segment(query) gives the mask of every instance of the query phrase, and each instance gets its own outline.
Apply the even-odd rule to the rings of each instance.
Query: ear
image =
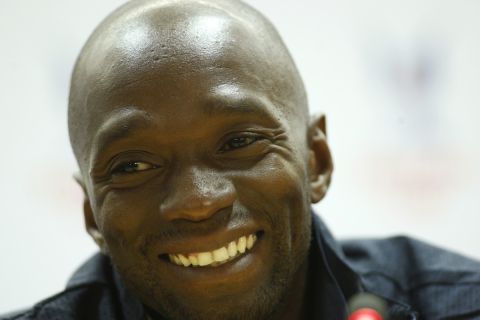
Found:
[[[73,176],[75,180],[81,187],[83,191],[84,195],[84,200],[83,207],[85,227],[88,233],[104,254],[107,254],[107,250],[105,241],[103,236],[99,230],[97,226],[86,189],[85,184],[82,177],[80,173],[75,173]]]
[[[331,177],[333,170],[333,163],[329,147],[328,146],[326,134],[326,119],[324,115],[320,115],[311,117],[308,135],[309,147],[309,166],[310,178],[311,200],[312,203],[317,203],[325,196],[331,181]]]

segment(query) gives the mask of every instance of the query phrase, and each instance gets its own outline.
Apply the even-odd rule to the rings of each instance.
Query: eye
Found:
[[[220,150],[221,152],[225,152],[229,151],[246,147],[259,140],[264,139],[260,136],[239,136],[233,138],[229,140],[224,144]]]
[[[156,168],[156,166],[152,164],[145,162],[135,161],[131,161],[133,162],[129,162],[123,163],[117,166],[112,170],[112,174],[117,175],[128,174],[132,174],[132,173],[144,171]]]

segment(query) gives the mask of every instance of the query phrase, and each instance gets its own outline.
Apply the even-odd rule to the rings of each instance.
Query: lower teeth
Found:
[[[206,266],[218,266],[233,260],[234,259],[235,259],[241,255],[236,255],[238,256],[231,257],[228,259],[220,262],[216,261]]]

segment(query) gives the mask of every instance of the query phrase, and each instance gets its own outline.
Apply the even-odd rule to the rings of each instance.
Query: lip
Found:
[[[224,228],[202,236],[190,237],[185,237],[181,239],[173,240],[163,244],[159,251],[157,253],[159,257],[168,255],[169,254],[183,254],[196,253],[210,251],[226,246],[229,242],[238,240],[238,238],[252,234],[257,234],[257,236],[264,232],[260,227],[255,224],[237,226],[234,228]]]

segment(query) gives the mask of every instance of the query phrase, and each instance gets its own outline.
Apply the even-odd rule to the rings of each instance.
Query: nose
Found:
[[[197,222],[207,219],[222,209],[232,206],[236,196],[235,189],[231,181],[225,178],[222,174],[207,168],[192,167],[187,170],[182,170],[175,176],[171,178],[170,188],[168,195],[160,205],[160,212],[166,220],[171,221],[181,219]]]

